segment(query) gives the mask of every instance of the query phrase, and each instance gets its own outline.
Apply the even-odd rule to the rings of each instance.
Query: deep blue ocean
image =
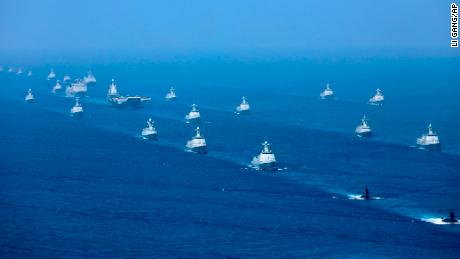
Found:
[[[439,225],[426,222],[422,219],[445,217],[452,208],[460,217],[460,88],[456,69],[460,61],[453,58],[398,58],[254,60],[215,58],[197,58],[188,60],[91,62],[23,65],[24,75],[0,72],[0,258],[56,258],[89,257],[129,258],[196,257],[276,258],[283,257],[318,258],[460,258],[460,225]],[[59,80],[67,73],[74,78],[81,77],[90,69],[97,78],[97,84],[89,87],[88,96],[80,100],[86,112],[81,119],[69,117],[69,111],[75,100],[50,92],[55,82],[45,80],[50,68],[54,68]],[[183,121],[192,103],[198,104],[203,120],[201,130],[208,143],[208,155],[199,155],[184,151],[185,142],[194,135],[193,126]],[[111,107],[104,98],[113,77],[120,93],[152,96],[152,101],[140,109],[120,109]],[[275,172],[254,171],[247,166],[253,157],[259,153],[264,139],[270,142],[282,170]],[[442,143],[442,152],[422,151],[414,146],[416,138],[425,132],[430,120]],[[139,134],[150,116],[155,120],[160,139],[156,143],[143,140]],[[376,136],[370,139],[358,139],[353,132],[365,113]],[[376,88],[381,88],[387,100],[382,107],[366,105]],[[252,109],[248,116],[233,113],[243,95],[247,97]],[[361,194],[366,185],[379,200],[349,200],[348,195]],[[319,99],[319,94],[329,81],[338,99],[325,101]],[[164,97],[170,86],[175,86],[178,97],[174,102],[165,102]],[[37,102],[29,105],[23,101],[28,88],[32,88]],[[25,75],[29,69],[34,73],[31,78]]]

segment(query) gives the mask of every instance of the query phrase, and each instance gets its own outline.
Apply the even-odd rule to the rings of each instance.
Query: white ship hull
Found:
[[[158,139],[157,132],[155,131],[153,131],[149,129],[144,129],[142,132],[142,137],[145,139],[152,140],[156,140]]]
[[[249,113],[250,109],[249,107],[243,106],[239,106],[237,107],[236,108],[236,112],[240,114],[245,114]]]
[[[365,131],[361,132],[356,132],[356,135],[359,137],[365,137],[367,138],[372,137],[372,131]]]
[[[176,99],[176,95],[171,94],[167,94],[165,97],[166,100],[171,101]]]
[[[186,118],[186,122],[189,123],[198,123],[196,124],[200,123],[200,117],[192,118],[191,119],[187,117]]]
[[[428,132],[427,134],[423,134],[420,138],[417,139],[416,144],[421,148],[429,150],[440,150],[441,148],[441,143],[437,134],[433,132],[433,131],[432,127],[431,122],[428,127]]]
[[[334,99],[334,95],[332,94],[321,94],[320,97],[322,100],[327,100]]]
[[[132,107],[134,108],[139,107],[145,102],[150,100],[151,99],[147,97],[135,96],[127,96],[129,97],[122,96],[118,96],[116,97],[109,97],[108,100],[113,106],[121,108],[126,107]]]
[[[379,101],[374,100],[370,100],[368,103],[369,105],[382,106],[384,104],[384,100],[377,100]]]
[[[83,116],[83,111],[84,113],[83,107],[80,105],[72,107],[70,112],[71,116],[75,117],[79,117]]]
[[[186,148],[190,151],[200,154],[206,154],[207,152],[207,148],[206,141],[203,139],[193,139],[189,141],[188,141],[186,145]]]
[[[359,137],[371,137],[372,135],[372,130],[369,128],[364,128],[360,126],[359,125],[355,131],[356,135]]]
[[[429,144],[425,144],[417,143],[417,146],[424,149],[428,150],[437,151],[441,150],[441,143]]]
[[[84,82],[84,83],[88,85],[92,85],[96,84],[96,80],[94,79],[95,80],[90,79],[86,79],[85,77]]]
[[[185,118],[188,123],[199,123],[200,121],[200,117],[201,117],[199,112],[194,111],[190,112],[187,116],[186,114]]]
[[[158,138],[157,134],[155,133],[150,133],[148,134],[144,134],[141,136],[145,139],[152,140],[157,140]]]
[[[62,90],[62,87],[58,88],[60,87],[55,88],[57,87],[53,87],[52,92],[53,93],[54,93],[58,92]]]
[[[82,117],[83,115],[83,111],[72,111],[71,114],[72,117]]]
[[[255,157],[252,162],[251,165],[260,170],[267,171],[276,171],[277,169],[276,165],[276,161],[266,162],[260,162],[258,158],[256,157]]]
[[[262,163],[258,165],[258,167],[260,170],[269,171],[275,171],[277,170],[276,163],[277,162],[272,162],[268,163]]]
[[[75,87],[77,88],[71,87],[71,92],[74,94],[85,94],[87,93],[87,89],[86,85],[83,87]]]
[[[276,160],[274,154],[270,153],[271,154],[264,154],[262,153],[258,156],[253,158],[252,162],[251,163],[255,168],[266,171],[275,171],[277,170],[276,165]]]
[[[192,147],[187,149],[195,153],[200,154],[206,154],[207,152],[207,147],[205,146],[199,146],[195,147]]]

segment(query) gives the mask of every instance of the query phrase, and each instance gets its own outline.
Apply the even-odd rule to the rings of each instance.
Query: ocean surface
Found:
[[[451,209],[460,214],[460,89],[455,71],[460,61],[452,58],[403,58],[338,60],[232,60],[215,58],[190,60],[36,64],[31,66],[18,62],[26,73],[20,75],[3,71],[0,77],[0,258],[70,258],[74,257],[115,258],[208,257],[265,258],[293,257],[308,258],[460,258],[460,225],[440,225],[429,223],[426,219],[445,217]],[[83,118],[73,118],[68,115],[75,100],[50,92],[55,81],[45,79],[50,68],[54,68],[59,80],[66,74],[82,78],[89,69],[98,79],[81,101],[85,111]],[[198,104],[202,117],[201,130],[208,143],[208,155],[199,155],[184,151],[185,142],[194,135],[194,126],[183,121],[192,103]],[[120,93],[152,96],[152,101],[139,109],[120,109],[111,107],[104,98],[113,77]],[[248,166],[253,156],[259,154],[263,140],[270,141],[282,171],[272,172],[255,171]],[[442,143],[442,152],[432,152],[414,147],[415,139],[425,132],[430,120]],[[356,138],[354,130],[365,113],[376,136],[370,139]],[[160,139],[155,142],[143,140],[139,135],[149,117],[155,120]],[[377,88],[382,89],[386,99],[385,106],[370,106],[366,103]],[[243,116],[233,112],[244,94],[251,105],[251,113]],[[366,186],[381,199],[366,201],[348,199],[350,195],[360,195]],[[319,94],[329,82],[336,94],[336,100],[319,100]],[[174,102],[165,101],[164,97],[170,86],[175,86],[178,97]],[[24,103],[27,88],[32,88],[37,102],[31,104]],[[32,77],[25,76],[29,69],[34,73]]]

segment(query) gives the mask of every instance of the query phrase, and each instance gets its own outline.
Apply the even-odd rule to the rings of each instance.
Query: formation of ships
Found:
[[[82,78],[78,78],[72,81],[70,76],[65,74],[61,81],[56,79],[56,74],[52,68],[47,75],[47,80],[56,80],[56,82],[51,91],[53,93],[58,93],[65,89],[65,96],[75,98],[75,104],[71,109],[70,115],[80,118],[83,114],[83,108],[80,102],[80,98],[86,95],[88,88],[97,83],[96,77],[90,71]],[[118,88],[113,78],[107,92],[107,100],[113,107],[139,107],[144,103],[150,101],[151,97],[136,95],[123,95],[118,92]],[[186,144],[186,149],[198,153],[203,154],[207,153],[206,148],[206,142],[200,131],[201,114],[196,104],[192,104],[191,109],[185,116],[185,121],[188,123],[197,124],[196,133]],[[263,170],[273,170],[276,166],[276,160],[269,143],[265,141],[263,144],[263,148],[259,155],[253,159],[252,164],[256,167]],[[416,139],[416,145],[425,149],[432,150],[441,150],[441,144],[438,135],[433,129],[431,121],[427,128],[427,132]],[[373,131],[365,114],[355,129],[355,133],[358,137],[369,138],[373,136]],[[376,89],[375,93],[368,101],[368,105],[383,106],[385,99],[381,89]],[[153,124],[153,120],[147,120],[148,127],[143,129],[142,136],[147,139],[157,139],[157,133]],[[247,99],[244,95],[240,103],[235,109],[235,114],[249,114],[251,107]],[[328,83],[325,88],[320,94],[320,99],[325,100],[330,100],[335,98],[334,92]],[[169,101],[174,101],[177,97],[175,89],[171,87],[164,97]],[[28,89],[25,99],[26,102],[32,103],[36,100],[31,89]],[[18,69],[16,73],[19,75],[23,73],[22,69]],[[13,69],[9,67],[8,72],[13,73]],[[26,75],[33,76],[30,70]],[[0,67],[0,72],[4,71],[4,67]]]
[[[95,84],[97,80],[90,70],[82,79],[77,78],[71,82],[71,77],[67,75],[63,76],[62,83],[58,79],[50,92],[55,93],[61,92],[65,87],[65,96],[75,98],[75,102],[70,111],[70,115],[74,117],[79,117],[83,116],[84,110],[79,98],[86,96],[89,87]],[[195,134],[186,142],[185,147],[187,151],[193,152],[199,154],[207,154],[207,143],[205,138],[200,131],[201,118],[201,114],[196,104],[192,104],[191,109],[185,116],[185,122],[190,123],[195,125]],[[151,101],[151,97],[136,95],[123,95],[119,94],[117,86],[113,78],[107,92],[107,101],[115,107],[139,107],[145,102]],[[268,141],[263,141],[260,153],[254,157],[251,162],[251,166],[259,170],[268,171],[277,171],[278,169],[276,157]],[[430,122],[427,128],[427,133],[423,134],[416,140],[416,144],[420,147],[430,150],[440,150],[441,143]],[[372,129],[365,114],[355,130],[355,134],[359,137],[366,138],[372,137]],[[141,132],[142,138],[153,141],[158,140],[158,133],[155,127],[153,119],[149,118],[146,123],[147,127],[143,128]],[[384,105],[384,95],[380,89],[376,89],[376,93],[368,101],[369,105],[381,106]],[[248,114],[251,108],[246,97],[242,96],[241,102],[235,109],[235,114]],[[335,99],[334,91],[331,89],[330,84],[327,84],[325,89],[320,94],[320,99],[325,100]],[[442,223],[449,224],[458,224],[459,222],[452,210],[448,217],[440,219]],[[371,196],[367,185],[364,194],[352,197],[352,199],[365,200],[370,200],[379,198]],[[172,86],[164,97],[168,101],[174,101],[177,97],[175,90]],[[33,94],[32,89],[28,89],[25,98],[26,103],[31,103],[35,102],[35,98]],[[50,70],[46,80],[56,80],[56,75],[54,70]],[[24,72],[19,68],[15,74],[20,75]],[[13,69],[9,68],[7,73],[14,73]],[[27,76],[33,76],[32,72],[28,71]],[[0,72],[4,71],[4,67],[0,67]]]

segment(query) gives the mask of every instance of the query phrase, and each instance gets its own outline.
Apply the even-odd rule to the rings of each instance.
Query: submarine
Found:
[[[366,185],[365,189],[365,193],[359,197],[362,199],[367,200],[371,200],[372,198],[370,195],[368,187]]]
[[[444,218],[443,217],[442,222],[447,223],[458,223],[458,221],[455,217],[455,215],[453,211],[451,211],[449,212],[449,216],[448,218]]]

